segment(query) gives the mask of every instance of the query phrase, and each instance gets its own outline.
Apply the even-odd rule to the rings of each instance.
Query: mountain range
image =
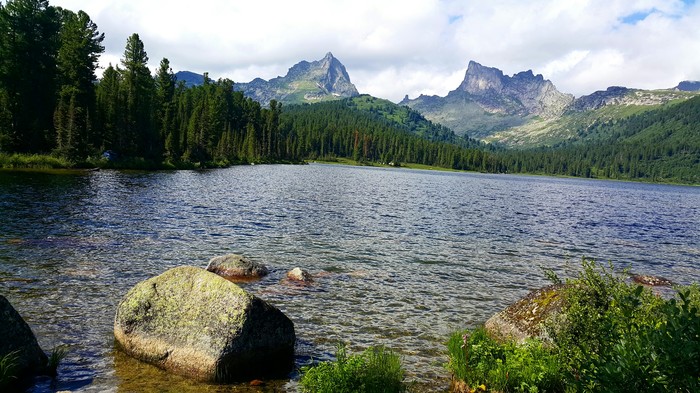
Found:
[[[409,107],[433,122],[449,128],[457,134],[484,141],[500,143],[510,147],[530,147],[552,145],[573,138],[581,128],[597,120],[621,118],[643,111],[683,101],[700,94],[700,82],[684,81],[674,88],[658,90],[644,90],[615,86],[580,97],[558,91],[552,82],[529,70],[509,76],[496,68],[485,66],[470,60],[464,79],[456,89],[449,92],[445,97],[421,95],[414,99],[405,98],[397,105]],[[329,52],[322,59],[310,62],[302,61],[291,67],[286,75],[267,80],[257,78],[247,83],[235,83],[234,88],[264,105],[274,99],[286,105],[327,101],[359,96],[344,65]],[[203,76],[186,71],[176,73],[177,80],[183,80],[189,86],[203,83]]]

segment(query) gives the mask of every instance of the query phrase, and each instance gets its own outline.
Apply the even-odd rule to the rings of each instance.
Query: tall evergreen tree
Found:
[[[165,142],[165,155],[167,159],[178,159],[180,154],[179,150],[177,130],[174,127],[175,104],[174,102],[176,78],[170,66],[168,58],[163,58],[161,62],[155,78],[155,118],[156,128],[159,133],[160,140]]]
[[[76,14],[70,11],[63,10],[61,14],[63,23],[60,34],[60,48],[58,52],[57,63],[59,88],[58,90],[59,100],[54,117],[57,136],[56,148],[62,154],[72,158],[83,158],[88,152],[88,145],[98,145],[100,141],[99,135],[90,135],[89,131],[93,126],[92,121],[95,117],[95,86],[96,78],[95,71],[98,66],[98,55],[104,51],[102,44],[105,35],[99,33],[96,25],[85,12],[80,11]],[[66,118],[75,119],[68,123],[64,122]],[[83,119],[76,119],[81,115]]]
[[[95,145],[102,149],[109,149],[122,150],[122,147],[127,145],[125,138],[126,134],[126,129],[124,117],[125,109],[120,70],[115,68],[110,64],[104,72],[96,90],[97,112],[96,129],[101,141]]]
[[[127,40],[124,56],[121,61],[123,67],[122,72],[125,93],[126,111],[125,146],[120,146],[124,154],[152,158],[159,157],[162,144],[153,123],[152,108],[154,81],[147,66],[148,58],[143,43],[135,32]]]
[[[50,6],[47,0],[10,0],[0,8],[0,73],[1,104],[0,113],[9,114],[10,121],[0,123],[0,140],[4,141],[2,148],[9,151],[26,152],[49,150],[55,141],[53,123],[53,115],[55,103],[56,57],[59,41],[60,18],[56,8]]]

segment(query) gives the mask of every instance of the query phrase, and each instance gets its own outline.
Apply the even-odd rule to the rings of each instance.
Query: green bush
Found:
[[[528,340],[520,345],[510,341],[498,342],[490,337],[484,328],[479,328],[472,331],[459,332],[452,335],[448,343],[450,358],[448,366],[455,378],[466,382],[470,386],[475,387],[483,385],[484,389],[507,392],[526,392],[530,393],[563,391],[562,374],[556,353],[538,340]]]
[[[302,369],[303,373],[300,382],[303,391],[311,393],[344,393],[403,392],[407,389],[404,383],[404,373],[399,355],[381,346],[369,348],[360,354],[348,356],[344,345],[339,345],[336,354],[336,362],[324,362],[314,366]]]
[[[677,298],[665,300],[640,285],[628,283],[624,274],[615,273],[613,269],[584,259],[582,271],[576,279],[568,280],[563,290],[564,304],[560,317],[548,322],[546,327],[552,342],[546,345],[540,341],[532,340],[523,345],[492,340],[483,328],[454,334],[448,343],[450,359],[448,366],[455,378],[472,387],[483,385],[488,389],[506,392],[656,392],[660,391],[683,392],[700,391],[700,289],[697,285],[678,288]]]

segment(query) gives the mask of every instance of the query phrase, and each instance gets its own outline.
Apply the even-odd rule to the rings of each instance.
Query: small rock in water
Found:
[[[247,280],[260,278],[267,275],[269,271],[267,267],[259,263],[252,261],[244,256],[233,254],[229,254],[212,258],[209,262],[206,270],[212,272],[225,278],[234,280],[238,279]]]
[[[312,275],[307,271],[298,267],[293,269],[287,273],[287,278],[292,281],[295,281],[305,283],[309,283],[313,281]]]
[[[632,275],[632,279],[634,282],[642,285],[655,287],[660,286],[665,286],[669,287],[673,285],[671,281],[662,277],[647,275]]]

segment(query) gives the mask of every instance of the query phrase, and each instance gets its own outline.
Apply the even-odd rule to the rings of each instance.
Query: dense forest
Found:
[[[347,158],[366,163],[417,163],[448,168],[496,173],[534,173],[588,177],[700,183],[700,98],[615,121],[598,121],[579,131],[579,137],[555,147],[526,150],[504,150],[455,135],[450,129],[432,123],[411,109],[366,95],[337,101],[284,107],[274,100],[266,107],[234,90],[232,81],[225,79],[214,81],[205,76],[203,85],[191,87],[177,81],[166,57],[162,59],[154,76],[148,67],[148,55],[138,33],[128,37],[120,64],[108,66],[98,81],[96,74],[104,36],[87,14],[50,6],[47,0],[12,0],[0,5],[0,111],[0,154],[47,154],[65,159],[73,165],[95,165],[106,150],[110,159],[119,161],[140,160],[148,167],[174,167],[219,166],[251,162],[299,162],[303,160]]]

